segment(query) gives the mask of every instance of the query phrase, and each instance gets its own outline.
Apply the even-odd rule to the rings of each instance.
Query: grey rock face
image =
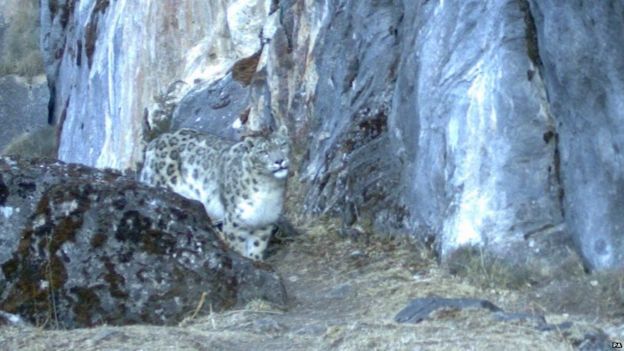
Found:
[[[574,236],[582,253],[590,267],[599,269],[624,265],[624,196],[624,157],[622,153],[624,146],[624,48],[621,41],[624,36],[624,4],[620,1],[587,1],[567,2],[562,6],[558,1],[531,1],[531,9],[535,15],[540,58],[543,63],[543,72],[551,110],[557,121],[562,179],[565,191],[564,206],[567,226]]]
[[[381,229],[395,228],[407,219],[404,210],[396,202],[401,168],[400,161],[390,143],[389,120],[396,77],[400,42],[396,31],[401,22],[402,8],[391,1],[371,2],[342,1],[317,4],[311,10],[295,4],[290,7],[283,5],[283,29],[277,32],[271,44],[272,71],[280,83],[270,86],[272,107],[294,130],[295,142],[304,155],[299,172],[306,191],[302,211],[314,214],[332,212],[342,216],[347,226],[371,216]],[[306,61],[307,48],[311,40],[303,25],[301,17],[314,16],[318,11],[326,14],[320,25],[312,55],[311,67],[301,67],[293,63]],[[317,78],[313,91],[307,91],[303,79],[306,69],[315,71]]]
[[[568,6],[564,17],[553,21],[560,9],[552,2],[540,2],[539,6],[520,1],[480,2],[356,2],[343,1],[317,7],[309,12],[323,14],[312,53],[317,81],[310,110],[315,112],[305,114],[295,91],[280,105],[294,107],[283,115],[307,135],[301,173],[307,190],[304,211],[315,213],[330,211],[342,213],[347,225],[361,217],[370,217],[380,231],[404,230],[416,236],[434,237],[443,257],[461,245],[476,244],[505,256],[524,256],[525,238],[558,228],[568,228],[591,268],[621,266],[621,218],[622,202],[618,200],[619,146],[618,122],[620,117],[621,46],[607,44],[617,41],[623,18],[612,1],[596,6],[589,19],[583,17],[582,5]],[[291,62],[303,62],[308,37],[298,32],[298,26],[309,14],[296,5],[284,8],[283,32],[278,31],[272,44],[273,58],[289,53]],[[366,138],[352,149],[349,135],[363,135],[359,110],[370,116],[381,110],[388,117],[375,141]],[[288,59],[281,58],[272,69],[277,75],[286,76]],[[589,26],[608,11],[607,21],[595,30]],[[286,90],[278,88],[272,95],[278,103]],[[592,66],[581,75],[576,74],[582,65]],[[590,47],[602,42],[598,56]],[[366,58],[369,53],[375,58],[367,65]],[[394,34],[397,43],[389,41]]]
[[[25,79],[12,75],[8,76],[0,77],[0,123],[2,126],[0,129],[0,151],[4,148],[13,140],[26,133],[45,127],[47,124],[49,92],[46,83],[40,78],[28,83]]]
[[[105,323],[116,324],[142,323],[173,324],[190,315],[197,308],[204,312],[214,309],[222,309],[258,298],[284,305],[286,296],[279,276],[266,265],[254,265],[251,261],[226,251],[217,238],[201,204],[191,201],[165,190],[157,191],[111,171],[99,171],[88,167],[58,163],[16,161],[4,157],[0,162],[0,230],[2,234],[0,264],[2,275],[0,287],[0,310],[21,315],[38,326],[49,320],[49,325],[63,328],[84,327]]]
[[[621,211],[624,207],[620,194],[622,134],[620,128],[623,78],[621,37],[624,20],[621,4],[615,0],[598,2],[580,1],[560,7],[556,1],[511,0],[491,1],[410,1],[294,0],[272,3],[270,9],[251,1],[187,1],[196,9],[187,17],[156,4],[153,12],[143,12],[144,0],[126,4],[90,0],[90,5],[59,1],[55,12],[43,5],[44,48],[56,91],[55,116],[66,116],[60,149],[63,159],[99,166],[126,168],[140,156],[141,116],[154,91],[176,79],[203,78],[180,103],[174,115],[174,127],[190,126],[226,136],[233,134],[232,123],[250,110],[249,118],[271,119],[287,125],[301,160],[298,173],[301,193],[299,212],[310,214],[330,213],[341,217],[345,227],[370,227],[380,233],[403,233],[435,243],[443,259],[462,245],[476,245],[520,263],[533,236],[541,238],[554,232],[572,235],[589,268],[624,267]],[[228,76],[238,61],[258,51],[260,39],[264,44],[256,62],[263,79],[240,85]],[[145,18],[175,18],[180,27],[159,25]],[[147,24],[147,29],[122,31],[124,21]],[[89,46],[83,28],[97,28]],[[117,87],[107,83],[131,76]],[[546,252],[546,247],[530,247],[536,252]],[[126,45],[130,38],[141,45]]]
[[[190,84],[197,79],[217,80],[222,78],[233,63],[256,52],[260,45],[258,35],[249,30],[260,30],[271,2],[186,0],[175,4],[160,1],[142,0],[123,2],[103,0],[43,0],[41,4],[42,46],[47,73],[54,96],[53,118],[63,124],[59,153],[60,160],[94,166],[121,169],[132,168],[141,160],[144,112],[153,113],[154,98],[172,82],[181,80]]]
[[[172,121],[172,130],[177,130],[183,128],[191,128],[233,140],[239,140],[239,132],[233,125],[249,106],[249,90],[228,75],[215,82],[199,83],[190,89],[174,110]]]
[[[559,188],[553,132],[554,122],[548,111],[541,81],[529,54],[530,29],[518,1],[502,1],[490,3],[468,1],[459,3],[426,3],[419,7],[406,6],[405,23],[418,23],[405,30],[391,122],[394,126],[393,135],[405,165],[402,182],[406,192],[403,199],[413,216],[412,228],[418,232],[438,233],[442,256],[463,244],[485,244],[496,251],[503,252],[532,233],[558,224],[562,221],[558,193]]]
[[[318,78],[311,107],[314,112],[301,124],[310,139],[301,141],[305,156],[300,171],[306,187],[305,211],[316,213],[330,211],[342,214],[346,225],[370,216],[378,232],[404,231],[420,237],[435,237],[443,256],[463,244],[486,245],[495,251],[504,252],[530,234],[561,224],[558,176],[555,158],[554,121],[549,114],[541,79],[528,53],[527,26],[523,9],[518,2],[506,1],[486,4],[478,1],[406,3],[341,1],[331,3],[325,12],[313,53],[315,71]],[[298,46],[308,44],[297,31],[296,21],[292,30],[284,20],[284,42],[292,44],[291,61],[300,62]],[[297,18],[307,15],[294,5],[286,10],[285,18]],[[274,58],[288,53],[280,50],[279,31],[272,44]],[[295,93],[283,104],[298,107]],[[297,109],[285,113],[287,120],[296,120]],[[272,95],[278,98],[285,93],[279,90]]]

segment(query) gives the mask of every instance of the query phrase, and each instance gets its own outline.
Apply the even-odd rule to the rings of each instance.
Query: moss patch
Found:
[[[115,238],[121,241],[130,241],[138,244],[142,239],[143,235],[151,229],[151,222],[149,218],[142,216],[137,210],[130,210],[132,211],[127,211],[118,223],[118,228],[115,234]]]
[[[73,307],[73,311],[75,315],[76,320],[80,323],[84,325],[93,325],[92,315],[96,315],[100,307],[100,300],[95,292],[91,289],[80,287],[75,287],[71,289],[71,293],[75,294],[77,297],[77,301]]]
[[[147,230],[142,236],[142,243],[141,247],[145,252],[156,255],[167,255],[172,253],[174,248],[176,244],[176,240],[168,234],[162,231],[156,230]]]
[[[82,225],[82,219],[79,217],[75,218],[69,217],[65,217],[60,220],[58,224],[54,227],[54,231],[49,245],[49,250],[50,254],[55,254],[60,247],[67,241],[75,241],[76,233]]]
[[[109,285],[109,289],[110,293],[113,297],[125,299],[129,295],[120,288],[125,284],[124,278],[116,272],[114,264],[107,258],[103,258],[103,260],[107,273],[104,277],[104,279]]]
[[[96,248],[96,249],[101,247],[105,244],[108,239],[108,237],[104,234],[99,233],[94,235],[93,236],[91,239],[91,244],[92,248]]]

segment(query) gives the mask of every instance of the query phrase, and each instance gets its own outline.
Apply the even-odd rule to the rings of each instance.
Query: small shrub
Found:
[[[521,289],[530,286],[533,282],[530,269],[519,265],[515,265],[500,258],[477,247],[465,247],[457,250],[448,257],[446,261],[446,265],[448,270],[451,274],[463,277],[473,284],[488,289],[494,288]]]
[[[12,155],[27,158],[43,157],[52,158],[56,158],[57,154],[57,139],[55,126],[45,126],[30,132],[24,133],[13,140],[0,152],[0,155]]]

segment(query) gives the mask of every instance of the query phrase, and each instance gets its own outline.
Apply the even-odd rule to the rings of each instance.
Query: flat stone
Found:
[[[452,298],[429,297],[425,298],[420,298],[412,300],[412,301],[394,317],[395,321],[399,323],[410,323],[415,324],[427,319],[430,314],[435,311],[441,309],[457,309],[459,310],[471,308],[476,308],[485,309],[494,312],[498,312],[502,311],[501,309],[489,301],[485,300],[468,298]]]

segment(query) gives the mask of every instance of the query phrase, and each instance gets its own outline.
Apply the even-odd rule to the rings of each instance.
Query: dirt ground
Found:
[[[469,283],[469,279],[452,275],[437,265],[427,252],[407,243],[388,240],[355,240],[338,237],[336,226],[326,222],[301,228],[305,234],[284,245],[268,260],[283,277],[290,299],[287,310],[274,308],[261,301],[254,301],[242,309],[189,318],[176,327],[136,326],[119,327],[105,326],[89,329],[51,331],[33,327],[0,327],[0,350],[240,350],[476,350],[573,350],[583,346],[588,350],[596,349],[584,339],[602,329],[610,341],[624,341],[624,319],[615,314],[606,316],[570,313],[562,311],[548,312],[549,306],[540,305],[539,293],[534,291],[487,288]],[[573,322],[573,327],[540,332],[531,321],[498,321],[488,311],[477,309],[440,311],[418,324],[398,324],[393,318],[411,299],[428,296],[485,298],[508,312],[543,312],[548,323]]]

